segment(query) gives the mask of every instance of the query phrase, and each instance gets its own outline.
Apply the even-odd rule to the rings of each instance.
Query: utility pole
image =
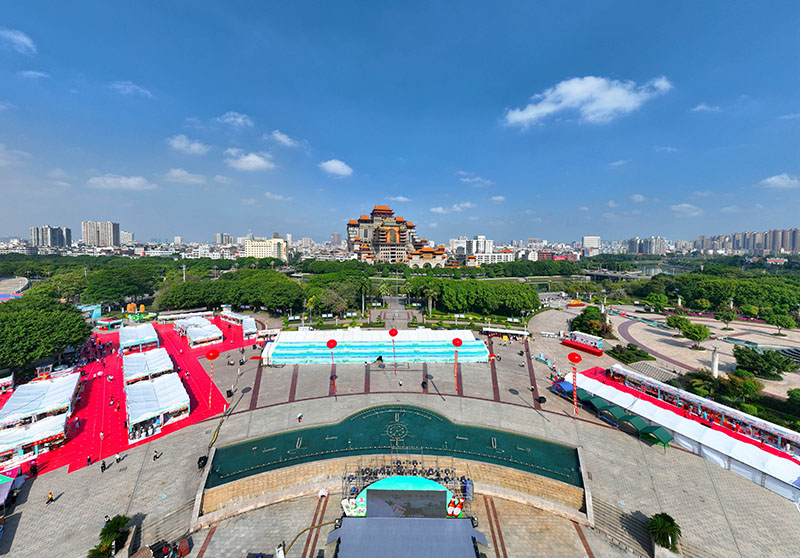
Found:
[[[182,265],[183,273],[183,281],[185,284],[186,278],[186,265],[184,264]]]

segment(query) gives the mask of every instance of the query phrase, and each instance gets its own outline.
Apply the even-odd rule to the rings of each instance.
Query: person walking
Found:
[[[303,418],[303,414],[302,413],[298,413],[296,418],[297,418],[298,423],[301,423]]]
[[[90,466],[92,463],[91,456],[87,456],[87,466]]]
[[[110,521],[110,517],[106,514],[104,517],[104,527],[107,526]]]
[[[118,452],[115,456],[115,463],[120,463],[121,459],[121,457],[119,453]]]
[[[107,468],[107,466],[105,461],[104,459],[101,463],[100,470],[101,468],[101,473],[104,473]]]
[[[54,498],[52,492],[48,492],[48,494],[46,504],[47,505],[48,505],[56,500]]]
[[[160,456],[157,451],[158,450],[154,450],[153,455],[153,461],[155,462]]]

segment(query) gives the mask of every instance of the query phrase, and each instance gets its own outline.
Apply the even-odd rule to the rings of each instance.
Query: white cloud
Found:
[[[216,175],[215,174],[214,179],[217,183],[224,184],[229,184],[231,181],[231,179],[223,175]]]
[[[631,161],[628,160],[619,160],[609,163],[609,167],[616,168],[621,167],[625,165]]]
[[[497,195],[499,196],[495,196],[491,197],[491,201],[496,202],[503,202],[505,201],[505,197],[503,196]]]
[[[240,203],[241,203],[242,206],[253,206],[257,204],[257,200],[254,198],[245,198],[247,199],[242,199]]]
[[[638,194],[634,194],[631,196],[631,200],[635,203],[642,203],[646,201],[647,201],[647,199],[644,195],[640,194],[636,193]]]
[[[17,30],[4,28],[0,28],[0,41],[1,41],[14,50],[22,54],[32,55],[37,53],[37,47],[33,40],[24,32]]]
[[[296,147],[300,145],[300,143],[289,136],[276,129],[277,130],[273,130],[269,137],[270,137],[275,141],[286,147]]]
[[[0,112],[8,109],[13,107],[14,105],[11,104],[11,103],[3,101],[0,101]]]
[[[254,125],[253,121],[248,115],[232,111],[230,111],[216,118],[217,122],[229,125],[234,128],[239,129],[253,127]]]
[[[636,110],[649,100],[669,91],[674,86],[663,76],[656,78],[642,85],[638,85],[632,81],[622,81],[593,76],[587,76],[563,81],[531,98],[531,102],[523,108],[507,110],[505,117],[506,125],[526,128],[554,114],[564,111],[573,110],[579,113],[582,122],[597,123],[606,123]]]
[[[164,180],[168,182],[184,184],[204,184],[206,180],[205,176],[198,174],[192,174],[182,168],[173,168],[164,176]]]
[[[125,96],[140,96],[146,98],[152,98],[154,97],[149,90],[131,81],[116,81],[109,84],[110,88]]]
[[[36,79],[49,78],[50,76],[49,74],[44,72],[32,70],[28,70],[19,72],[20,77],[28,79]]]
[[[791,189],[800,187],[800,179],[797,178],[786,173],[782,173],[765,179],[760,182],[760,185],[765,188],[774,189]]]
[[[731,205],[731,206],[722,207],[719,211],[723,213],[734,214],[739,213],[742,211],[739,207],[735,205]]]
[[[154,190],[158,187],[143,177],[139,176],[125,176],[113,174],[104,174],[104,175],[93,177],[87,181],[87,185],[92,188],[100,189],[134,191]]]
[[[619,205],[613,200],[609,200],[606,205],[610,208],[615,208]]]
[[[461,178],[458,179],[462,182],[470,184],[477,187],[481,187],[493,185],[494,183],[493,181],[474,174],[474,173],[466,171],[460,170],[455,173]]]
[[[714,106],[708,105],[704,103],[701,103],[691,109],[691,111],[696,112],[720,112],[720,106]]]
[[[30,154],[20,150],[7,149],[5,145],[0,143],[0,167],[13,166],[21,163],[25,159],[31,158]]]
[[[680,150],[678,148],[670,146],[665,146],[655,145],[657,146],[653,146],[653,150],[659,152],[666,152],[670,153],[677,152]]]
[[[703,213],[702,209],[698,208],[698,207],[688,203],[683,203],[675,205],[671,205],[670,208],[674,214],[678,217],[697,217],[702,215]]]
[[[800,113],[790,113],[779,116],[779,119],[784,120],[789,120],[800,119]]]
[[[412,201],[411,199],[404,196],[394,196],[389,198],[390,201],[399,202],[403,203]]]
[[[602,217],[608,220],[615,220],[619,219],[619,217],[616,213],[612,212],[606,212],[601,214]]]
[[[272,162],[270,153],[246,153],[240,149],[230,148],[224,152],[229,156],[225,160],[229,167],[242,171],[252,171],[273,169],[277,166]]]
[[[332,160],[325,161],[319,164],[319,168],[326,172],[337,176],[344,177],[351,176],[353,173],[353,169],[341,160],[331,159]]]
[[[713,191],[709,190],[699,190],[692,193],[692,197],[701,198],[710,197],[713,193]]]
[[[192,140],[183,134],[179,134],[167,139],[170,146],[175,150],[186,154],[195,155],[201,155],[205,154],[210,150],[210,146],[207,145],[198,140]]]
[[[471,202],[463,202],[461,203],[452,205],[449,208],[441,207],[442,206],[430,208],[430,212],[438,214],[456,213],[461,212],[465,209],[469,209],[477,206]]]
[[[581,211],[589,211],[590,208],[588,206],[582,205],[584,206],[580,206],[579,209]]]
[[[47,176],[51,179],[51,183],[56,186],[63,187],[68,187],[72,184],[67,180],[70,178],[68,173],[62,169],[58,168],[55,168],[48,171]]]
[[[267,191],[264,195],[267,199],[275,201],[289,201],[293,199],[292,197],[281,194],[277,194]]]

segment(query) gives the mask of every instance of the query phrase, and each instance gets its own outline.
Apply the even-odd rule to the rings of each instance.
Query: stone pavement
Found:
[[[582,446],[592,495],[627,512],[648,515],[662,511],[672,514],[682,527],[687,545],[709,549],[709,556],[792,556],[800,543],[800,514],[792,503],[732,473],[679,449],[651,446],[626,433],[604,425],[582,410],[577,421],[571,417],[571,404],[546,392],[548,369],[536,361],[533,367],[541,392],[548,398],[541,412],[534,409],[521,343],[494,347],[502,360],[496,364],[499,402],[494,401],[494,389],[489,364],[462,364],[463,391],[456,395],[452,364],[428,364],[429,385],[426,393],[422,387],[423,365],[401,365],[395,377],[392,362],[383,369],[361,365],[337,366],[337,394],[330,396],[330,366],[320,365],[261,369],[259,394],[255,403],[247,398],[259,372],[256,362],[246,365],[233,400],[243,397],[221,429],[217,445],[296,428],[295,414],[304,412],[303,426],[333,422],[368,406],[396,402],[425,406],[456,421],[505,429]],[[0,543],[0,554],[22,557],[55,554],[78,558],[96,543],[104,514],[139,514],[145,525],[183,507],[194,499],[200,480],[196,459],[205,453],[220,418],[212,418],[128,451],[122,463],[101,474],[96,465],[68,474],[64,467],[25,484],[18,504],[6,521],[6,531]],[[259,527],[272,538],[290,538],[313,520],[315,503],[296,518],[290,503],[265,513]],[[507,544],[535,546],[533,541],[548,541],[540,532],[516,543],[515,534],[535,530],[524,512],[518,513],[495,498],[497,513]],[[533,355],[543,352],[565,368],[568,350],[555,340],[537,338],[530,346]],[[564,311],[552,311],[537,315],[532,321],[535,331],[553,331],[570,316]],[[616,548],[601,552],[604,536],[584,527],[584,535],[597,556],[615,556]],[[217,366],[214,381],[224,391],[235,379],[235,367]],[[554,520],[552,541],[569,540],[563,547],[573,549],[574,533]],[[585,367],[612,364],[610,357],[585,357]],[[236,519],[239,525],[259,524],[253,512]],[[45,507],[46,493],[52,489],[58,500]],[[328,505],[324,517],[339,513],[335,506]],[[165,452],[157,462],[152,461],[153,449]],[[203,534],[194,534],[196,547],[201,546]],[[509,557],[533,555],[512,553],[507,549]],[[206,558],[221,556],[208,551]],[[369,373],[369,393],[365,390]]]

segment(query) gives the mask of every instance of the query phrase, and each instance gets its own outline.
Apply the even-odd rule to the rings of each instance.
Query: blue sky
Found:
[[[78,232],[81,219],[114,220],[143,240],[181,235],[187,240],[210,241],[215,232],[266,235],[274,231],[323,240],[376,203],[389,203],[425,236],[440,241],[462,234],[485,234],[498,240],[534,237],[568,241],[589,233],[612,239],[655,234],[683,240],[706,234],[798,226],[800,203],[800,5],[779,1],[763,11],[751,2],[550,2],[472,3],[280,2],[114,2],[49,3],[29,2],[7,6],[0,17],[0,236],[23,235],[34,224],[68,225]]]

